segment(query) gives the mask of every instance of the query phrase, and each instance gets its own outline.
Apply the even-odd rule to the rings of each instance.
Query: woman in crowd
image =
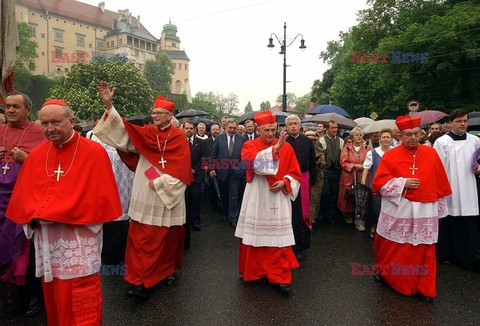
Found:
[[[346,224],[354,223],[352,217],[354,214],[355,199],[349,196],[346,190],[357,182],[360,183],[361,179],[361,172],[363,169],[363,165],[367,152],[363,142],[363,132],[358,128],[354,128],[351,133],[351,139],[346,141],[346,144],[342,150],[340,158],[340,162],[342,169],[342,173],[340,179],[340,183],[337,206],[343,212]],[[365,231],[365,222],[363,216],[355,216],[355,228],[359,231]]]
[[[380,146],[372,149],[367,154],[365,160],[363,164],[363,171],[361,180],[362,184],[372,187],[372,181],[373,179],[381,159],[386,151],[390,149],[390,144],[391,144],[393,135],[392,130],[388,129],[383,129],[380,133]],[[372,225],[370,231],[370,237],[374,237],[380,211],[381,197],[377,195],[373,194],[371,202],[371,221]]]

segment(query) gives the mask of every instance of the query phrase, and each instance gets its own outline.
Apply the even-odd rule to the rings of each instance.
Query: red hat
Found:
[[[155,101],[153,108],[159,108],[164,109],[172,113],[174,113],[174,103],[166,100],[162,96],[158,96]]]
[[[61,105],[59,106],[69,107],[69,105],[65,102],[63,100],[57,99],[49,99],[42,104],[41,108],[48,105]]]
[[[254,119],[256,123],[259,127],[263,125],[276,123],[276,116],[273,114],[272,114],[270,110],[266,110],[265,112],[259,112],[254,115]]]
[[[420,126],[421,122],[421,118],[419,117],[411,117],[410,115],[406,115],[404,116],[400,116],[396,118],[395,122],[397,126],[400,131],[407,129],[412,129]]]

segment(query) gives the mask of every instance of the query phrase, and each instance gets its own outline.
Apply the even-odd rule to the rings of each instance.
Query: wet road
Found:
[[[299,269],[294,271],[291,297],[286,298],[269,284],[243,283],[237,272],[238,239],[233,237],[234,231],[217,213],[202,214],[202,230],[192,233],[191,248],[185,253],[183,270],[178,273],[178,283],[170,288],[162,284],[157,286],[150,300],[143,302],[126,298],[127,285],[120,276],[102,276],[104,325],[325,325],[480,325],[480,274],[462,270],[454,265],[439,265],[437,272],[437,297],[433,304],[424,303],[421,299],[402,296],[387,288],[374,282],[372,276],[352,275],[352,263],[371,264],[374,258],[372,247],[373,241],[367,234],[358,232],[345,224],[329,225],[318,225],[312,238],[312,246],[306,253]],[[43,313],[31,318],[3,316],[0,325],[47,325]]]

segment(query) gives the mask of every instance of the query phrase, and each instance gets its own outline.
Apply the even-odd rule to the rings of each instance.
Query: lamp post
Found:
[[[291,42],[287,45],[286,36],[286,21],[284,24],[284,35],[283,39],[279,38],[275,33],[271,33],[269,40],[268,48],[273,49],[275,45],[273,43],[273,35],[275,37],[281,47],[279,54],[283,55],[283,84],[282,107],[282,111],[287,113],[287,103],[286,82],[287,84],[286,75],[286,70],[287,66],[286,61],[286,51],[289,46],[293,44],[296,39],[300,36],[301,38],[301,44],[299,48],[303,51],[306,48],[304,39],[302,34],[297,34]]]

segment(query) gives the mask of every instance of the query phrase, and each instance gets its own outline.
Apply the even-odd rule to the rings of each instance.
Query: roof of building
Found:
[[[297,109],[291,107],[287,105],[287,113],[298,114],[296,115],[300,114],[300,116],[302,112]],[[271,107],[269,110],[273,112],[282,112],[283,110],[283,105],[278,105]]]
[[[110,36],[119,34],[124,33],[130,34],[150,41],[156,43],[159,41],[154,37],[147,31],[143,29],[140,28],[132,23],[131,25],[124,20],[119,21],[115,20],[113,26],[113,30],[108,32],[106,36]]]
[[[113,26],[113,21],[117,20],[120,16],[119,13],[107,10],[102,11],[99,7],[73,0],[17,0],[17,4],[26,6],[26,7],[34,9],[67,18],[77,21],[87,23],[96,26],[102,27],[106,29],[111,30]],[[140,22],[140,29],[155,39]],[[134,25],[138,24],[137,18],[131,16],[132,22]]]
[[[177,59],[190,61],[188,57],[185,52],[186,51],[180,50],[165,50],[165,51],[170,58],[173,59]]]

